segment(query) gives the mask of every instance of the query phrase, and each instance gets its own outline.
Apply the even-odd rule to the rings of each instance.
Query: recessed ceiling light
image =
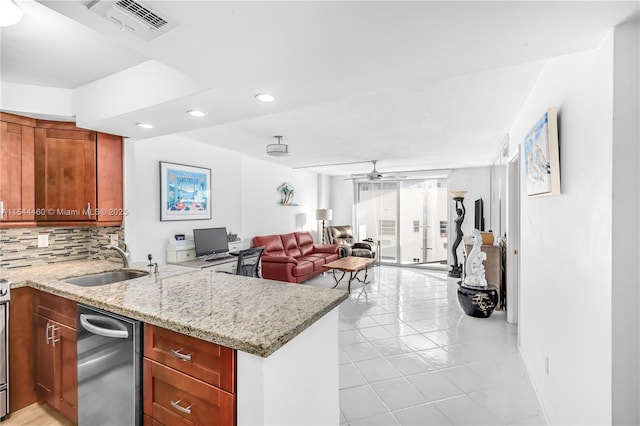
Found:
[[[155,127],[151,124],[145,123],[136,123],[137,126],[143,128],[147,129],[151,129]]]
[[[188,114],[194,117],[205,117],[207,114],[201,111],[197,110],[188,110],[187,113]]]
[[[260,93],[256,95],[255,94],[255,98],[262,102],[267,102],[265,103],[272,102],[273,102],[277,99],[273,95],[265,93]]]

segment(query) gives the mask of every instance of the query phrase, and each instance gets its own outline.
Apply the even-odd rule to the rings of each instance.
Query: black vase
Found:
[[[486,318],[490,316],[498,304],[499,298],[498,291],[495,286],[490,285],[485,289],[472,288],[463,286],[460,280],[457,292],[459,302],[464,312],[468,315],[480,318]]]

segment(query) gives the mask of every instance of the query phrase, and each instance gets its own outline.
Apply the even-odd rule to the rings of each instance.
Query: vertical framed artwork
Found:
[[[211,219],[211,169],[185,165],[160,161],[160,221],[185,220]]]
[[[536,196],[560,194],[560,171],[557,114],[557,108],[549,108],[546,112],[526,135],[524,141],[524,153],[525,169],[526,191],[528,196]]]

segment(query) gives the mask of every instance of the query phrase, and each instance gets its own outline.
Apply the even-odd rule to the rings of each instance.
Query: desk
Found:
[[[223,259],[208,261],[197,259],[180,262],[169,262],[167,263],[182,266],[197,269],[207,269],[211,268],[217,272],[227,272],[235,274],[236,270],[237,262],[238,257],[232,255],[232,257]]]

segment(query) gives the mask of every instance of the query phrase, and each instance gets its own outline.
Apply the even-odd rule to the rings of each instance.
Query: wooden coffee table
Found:
[[[348,291],[350,292],[351,282],[356,279],[364,284],[368,284],[367,277],[368,267],[377,261],[373,258],[369,258],[349,256],[328,263],[322,266],[332,270],[333,276],[336,283],[333,288],[335,288],[345,276],[346,272],[350,273],[348,284]],[[358,276],[358,273],[363,270],[365,271],[364,279],[361,280]],[[336,276],[335,270],[342,271],[342,274],[339,279]]]

